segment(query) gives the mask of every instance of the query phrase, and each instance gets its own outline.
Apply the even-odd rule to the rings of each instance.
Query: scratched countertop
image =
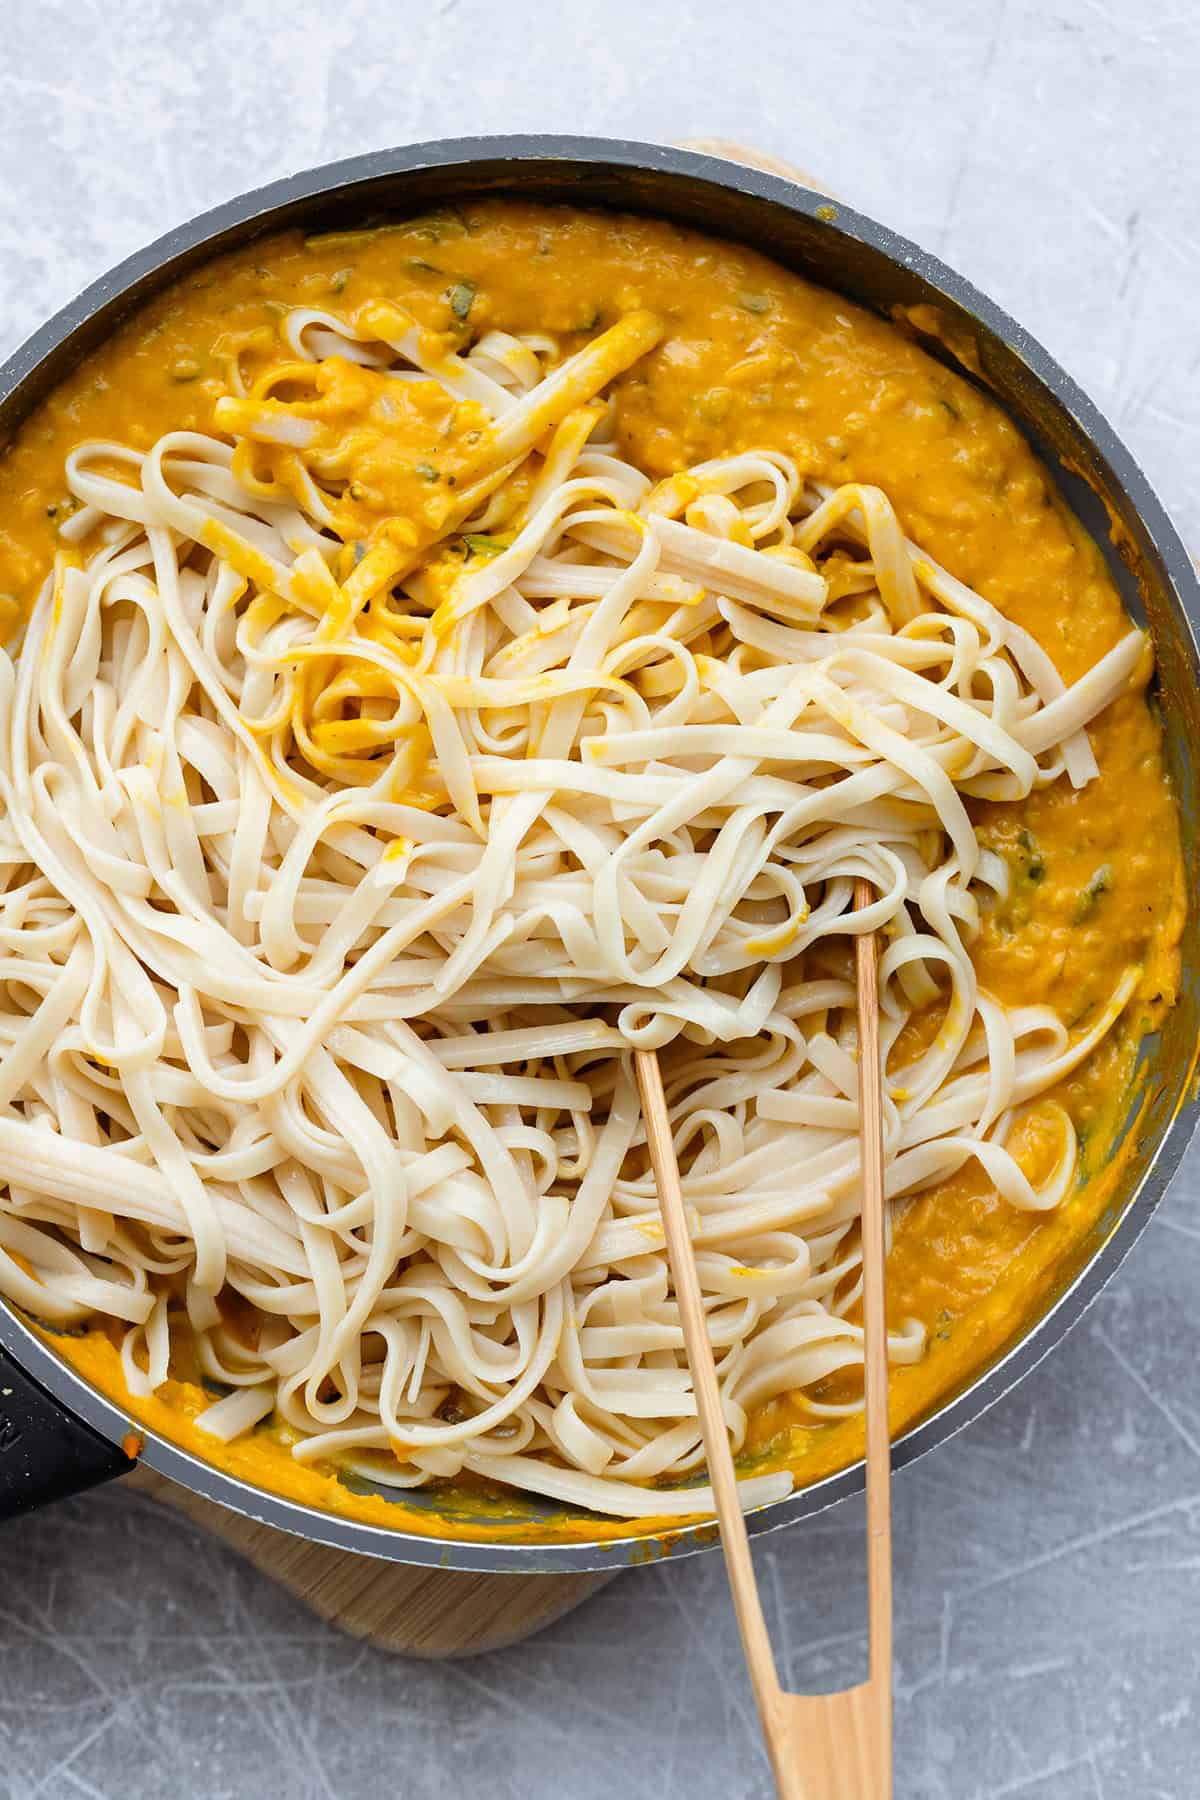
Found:
[[[1032,329],[1112,417],[1193,546],[1200,546],[1200,205],[1200,16],[1190,1],[846,0],[835,8],[702,0],[655,8],[639,0],[377,0],[261,0],[199,8],[189,0],[6,0],[0,13],[0,357],[86,281],[175,222],[258,182],[339,156],[442,134],[548,128],[671,141],[704,134],[757,142],[945,257]],[[560,1626],[519,1649],[447,1667],[398,1662],[339,1636],[198,1531],[119,1487],[62,1506],[0,1531],[0,1795],[6,1800],[275,1800],[466,1794],[579,1800],[686,1794],[697,1800],[765,1800],[770,1788],[719,1559],[632,1570]],[[895,1488],[898,1794],[906,1800],[1188,1800],[1200,1792],[1200,1152],[1191,1155],[1130,1260],[1062,1347],[986,1418],[900,1476]],[[759,1544],[757,1562],[784,1677],[796,1685],[842,1685],[864,1669],[862,1509],[849,1506]]]

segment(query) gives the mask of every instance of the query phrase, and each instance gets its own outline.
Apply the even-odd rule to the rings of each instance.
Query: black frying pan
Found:
[[[1191,747],[1200,739],[1200,669],[1195,632],[1200,592],[1189,558],[1141,471],[1097,410],[1038,343],[967,282],[910,242],[822,196],[780,178],[703,156],[636,143],[562,137],[519,136],[445,141],[384,151],[297,175],[241,197],[169,233],[104,276],[32,336],[0,370],[0,440],[7,441],[46,393],[132,310],[213,255],[290,226],[315,231],[376,223],[470,195],[495,193],[652,213],[748,243],[779,262],[883,314],[924,302],[938,306],[947,330],[927,348],[947,361],[943,340],[963,333],[979,353],[977,374],[1035,445],[1069,502],[1102,543],[1130,611],[1149,623],[1155,641],[1168,763],[1182,810],[1189,891],[1195,891],[1198,792]],[[1142,1231],[1179,1161],[1198,1116],[1193,1077],[1200,1021],[1200,927],[1193,915],[1184,930],[1182,995],[1159,1036],[1143,1045],[1148,1079],[1120,1195],[1062,1273],[1059,1288],[982,1371],[897,1441],[896,1464],[911,1462],[989,1407],[1053,1347],[1110,1278]],[[575,1541],[556,1541],[547,1507],[515,1495],[513,1512],[528,1521],[527,1542],[472,1542],[469,1504],[419,1492],[404,1499],[428,1509],[429,1535],[389,1530],[295,1504],[236,1479],[148,1431],[142,1457],[153,1468],[245,1514],[315,1540],[401,1561],[514,1572],[609,1567],[645,1559],[651,1546],[637,1534],[601,1541],[587,1535],[588,1514],[578,1513]],[[0,1516],[15,1514],[122,1473],[132,1466],[119,1447],[129,1417],[72,1371],[16,1312],[0,1304]],[[861,1464],[762,1509],[748,1521],[756,1532],[796,1521],[862,1488]],[[675,1530],[657,1552],[680,1555],[712,1546],[711,1527]],[[1120,557],[1110,548],[1109,519],[1119,526]]]

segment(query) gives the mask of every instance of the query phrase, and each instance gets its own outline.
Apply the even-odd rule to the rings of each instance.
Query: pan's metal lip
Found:
[[[970,283],[933,255],[855,210],[784,178],[706,155],[627,140],[534,134],[437,140],[387,149],[306,170],[237,197],[169,231],[107,272],[34,332],[0,367],[0,407],[59,348],[109,305],[180,258],[204,249],[219,255],[221,237],[254,221],[267,230],[280,209],[426,168],[460,168],[466,188],[486,164],[535,162],[658,174],[692,180],[817,219],[830,233],[846,236],[918,275],[1008,345],[1081,430],[1132,503],[1174,595],[1181,623],[1196,653],[1196,623],[1200,618],[1200,585],[1184,546],[1140,467],[1094,404],[1034,337]],[[149,1467],[253,1519],[334,1547],[405,1562],[467,1570],[521,1573],[613,1568],[663,1555],[692,1554],[712,1546],[711,1525],[680,1526],[661,1544],[637,1535],[566,1543],[512,1543],[421,1535],[368,1524],[295,1503],[227,1475],[135,1421],[146,1442],[141,1458]],[[1038,1323],[977,1381],[897,1441],[893,1460],[901,1467],[941,1444],[995,1403],[1044,1357],[1091,1304],[1142,1233],[1175,1171],[1200,1114],[1195,1093],[1184,1096],[1132,1200],[1100,1247]],[[130,1428],[130,1416],[89,1385],[15,1313],[0,1305],[0,1341],[51,1394],[114,1442]],[[819,1512],[864,1488],[861,1462],[748,1516],[750,1533],[768,1532]]]

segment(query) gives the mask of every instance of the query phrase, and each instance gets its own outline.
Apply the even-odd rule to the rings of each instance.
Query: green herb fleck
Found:
[[[476,284],[468,279],[462,279],[449,290],[448,298],[452,313],[460,321],[466,321],[469,314],[477,291]]]
[[[466,533],[464,537],[464,541],[471,556],[490,558],[497,556],[509,547],[504,541],[488,535],[479,533]]]
[[[957,421],[961,419],[961,414],[958,408],[951,402],[944,398],[939,398],[939,403],[953,420]]]
[[[466,234],[466,222],[460,211],[451,204],[411,222],[406,229],[417,235],[436,242]]]
[[[1111,890],[1113,879],[1113,871],[1111,865],[1106,863],[1097,868],[1081,892],[1075,914],[1075,923],[1083,922],[1094,911],[1101,895]]]
[[[435,265],[423,258],[411,258],[406,260],[405,266],[410,272],[424,274],[439,274],[443,272]]]
[[[1018,837],[1018,842],[1027,859],[1023,874],[1031,882],[1037,883],[1043,880],[1046,872],[1044,859],[1037,842],[1027,828],[1022,828]]]
[[[369,244],[374,236],[381,235],[389,230],[396,230],[400,227],[381,227],[374,230],[369,228],[313,234],[304,238],[305,251],[320,253],[345,249],[356,249]]]
[[[337,270],[330,279],[330,290],[335,294],[340,294],[344,291],[353,272],[353,265]]]
[[[423,461],[416,464],[416,472],[424,479],[430,482],[436,482],[440,480],[440,474],[434,465],[428,462]]]
[[[771,302],[767,296],[743,291],[738,294],[738,304],[745,310],[754,314],[765,314],[770,310]]]
[[[354,566],[357,566],[363,559],[366,554],[367,547],[365,541],[361,540],[355,540],[353,548],[353,560]]]
[[[585,308],[575,329],[585,332],[592,331],[599,327],[603,311],[598,303],[589,308]]]

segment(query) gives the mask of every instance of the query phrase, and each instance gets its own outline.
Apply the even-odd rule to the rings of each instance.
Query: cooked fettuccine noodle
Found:
[[[856,1037],[848,937],[880,930],[887,1192],[894,1206],[974,1160],[1014,1207],[1052,1209],[1074,1184],[1078,1146],[1066,1111],[1046,1101],[1061,1147],[1049,1178],[1033,1186],[1006,1145],[1020,1109],[1082,1062],[1124,1008],[1136,975],[1114,968],[1110,1005],[1079,1034],[1045,1006],[1006,1007],[978,988],[969,949],[1006,865],[977,843],[969,804],[1095,775],[1086,726],[1125,686],[1145,647],[1135,630],[1069,689],[1034,640],[906,539],[882,490],[819,487],[771,451],[711,460],[656,486],[618,453],[604,390],[658,341],[658,321],[636,312],[565,360],[552,339],[486,334],[466,356],[448,353],[382,303],[354,316],[293,310],[282,357],[252,380],[233,358],[214,436],[172,432],[143,454],[116,443],[85,443],[67,465],[77,513],[13,661],[1,656],[0,1292],[52,1325],[122,1321],[124,1378],[135,1396],[159,1388],[184,1338],[219,1393],[200,1425],[226,1441],[273,1414],[301,1460],[328,1459],[396,1488],[469,1472],[615,1516],[705,1510],[702,1446],[630,1067],[631,1045],[660,1048],[728,1424],[736,1448],[754,1408],[799,1389],[815,1417],[855,1405],[821,1398],[828,1376],[860,1367]],[[889,1340],[894,1362],[922,1356],[923,1326],[899,1317]],[[787,1472],[745,1481],[747,1504],[787,1491]],[[936,1018],[904,1059],[905,1025]],[[851,913],[858,876],[878,899]]]

